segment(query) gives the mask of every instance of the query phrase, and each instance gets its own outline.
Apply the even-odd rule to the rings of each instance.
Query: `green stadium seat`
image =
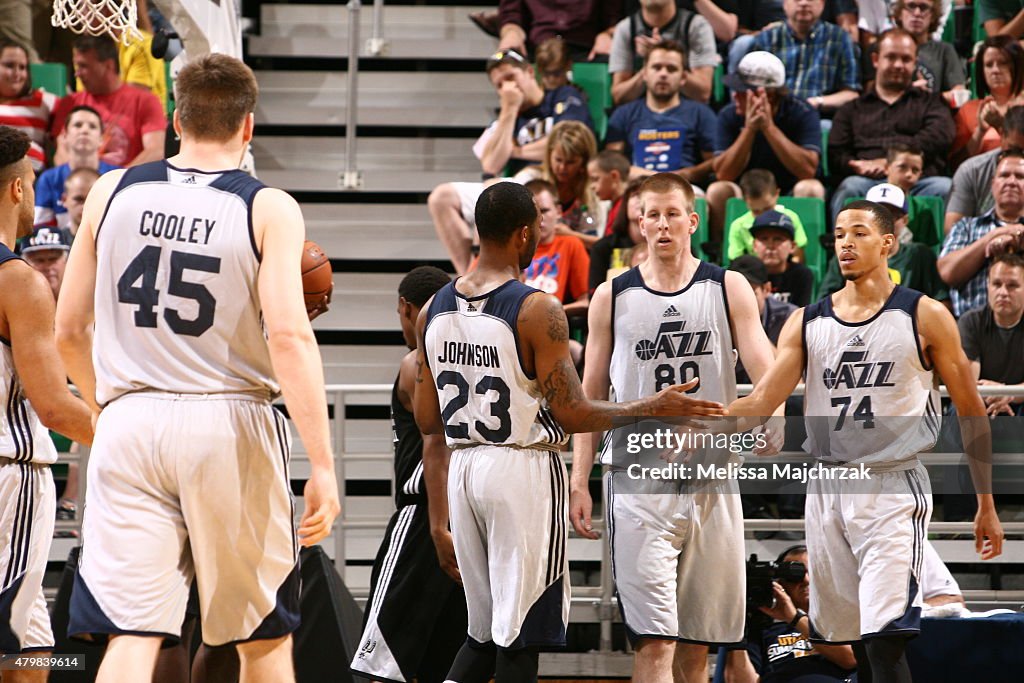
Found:
[[[168,119],[170,119],[175,109],[174,92],[173,81],[171,76],[170,63],[165,61],[165,75],[167,94],[167,103],[166,112]]]
[[[699,217],[699,222],[697,230],[691,237],[691,250],[694,255],[702,260],[707,260],[702,245],[709,240],[708,211],[708,207],[706,199],[698,196],[695,200],[695,211]]]
[[[723,81],[724,71],[724,67],[720,62],[715,68],[713,74],[713,79],[711,99],[711,104],[719,106],[724,105],[726,101],[725,87]]]
[[[60,63],[31,63],[30,68],[31,80],[34,88],[42,88],[47,92],[62,97],[67,94],[67,69],[65,65]]]
[[[828,145],[830,128],[823,128],[821,132],[821,149],[819,161],[819,164],[822,171],[822,178],[829,178],[828,158]]]
[[[827,265],[827,255],[819,239],[826,231],[826,209],[824,201],[816,198],[801,198],[782,196],[779,200],[779,204],[793,211],[800,216],[808,241],[804,249],[805,264],[814,272],[816,288],[822,279]],[[727,201],[725,215],[725,245],[728,245],[729,231],[733,221],[749,210],[743,199],[734,197]],[[723,246],[723,263],[727,266],[729,261]]]
[[[588,98],[588,106],[594,125],[599,145],[605,137],[608,119],[608,110],[612,107],[611,86],[611,80],[607,63],[574,63],[572,70],[572,82],[583,90]]]

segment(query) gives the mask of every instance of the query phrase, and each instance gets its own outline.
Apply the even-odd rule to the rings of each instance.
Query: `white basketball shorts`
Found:
[[[69,631],[71,635],[149,634],[178,639],[193,575],[197,581],[204,640],[208,645],[281,637],[295,630],[299,622],[297,548],[288,470],[289,438],[283,417],[266,401],[235,395],[188,395],[149,392],[126,395],[112,402],[101,412],[88,466],[88,483],[83,523],[83,550],[72,596]]]
[[[746,596],[742,505],[734,481],[709,482],[684,493],[622,493],[620,489],[637,490],[626,485],[627,471],[615,470],[605,477],[608,524],[613,573],[623,619],[631,641],[646,638],[670,639],[712,645],[734,644],[743,640]]]
[[[450,521],[456,555],[465,590],[468,615],[468,635],[479,643],[494,642],[497,646],[512,649],[533,646],[564,646],[570,602],[567,555],[568,491],[566,469],[558,452],[487,445],[453,450],[450,462],[448,484]]]
[[[9,654],[52,650],[54,643],[43,588],[43,580],[53,535],[56,510],[56,493],[49,464],[23,463],[0,457],[0,616],[0,644],[0,653]]]
[[[848,643],[878,635],[920,632],[921,580],[927,528],[932,508],[930,483],[924,466],[918,462],[910,469],[879,472],[873,470],[868,480],[811,479],[808,485],[805,519],[810,573],[810,617],[813,639],[833,643]]]

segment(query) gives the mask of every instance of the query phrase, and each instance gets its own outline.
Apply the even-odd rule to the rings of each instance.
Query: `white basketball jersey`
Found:
[[[238,169],[214,173],[177,169],[163,160],[128,169],[110,199],[96,235],[98,265],[95,299],[96,320],[93,353],[97,382],[97,400],[102,406],[126,392],[149,389],[177,393],[252,393],[270,396],[277,394],[261,316],[261,308],[256,285],[260,259],[252,232],[251,207],[262,184]]]
[[[56,462],[57,452],[47,430],[23,394],[19,378],[15,368],[10,341],[0,337],[0,405],[3,411],[0,421],[0,458],[7,458],[18,462],[48,464]],[[0,264],[18,258],[4,245],[0,244]]]
[[[484,444],[515,446],[557,451],[569,438],[548,410],[536,378],[527,375],[521,364],[517,334],[517,319],[522,302],[528,296],[539,291],[513,279],[486,294],[470,298],[457,292],[454,281],[438,291],[429,308],[424,336],[426,361],[434,376],[448,447]]]
[[[609,373],[615,400],[623,402],[650,396],[669,386],[687,382],[696,377],[701,381],[691,394],[702,399],[721,402],[726,405],[736,399],[735,365],[736,359],[729,321],[724,269],[701,261],[689,284],[678,292],[661,292],[650,289],[643,280],[638,266],[612,280],[612,323],[613,345]],[[607,447],[601,461],[611,464]]]
[[[922,293],[897,286],[881,310],[868,320],[858,323],[848,323],[837,318],[829,296],[805,308],[803,320],[803,336],[806,358],[804,411],[808,437],[804,448],[825,462],[888,465],[916,462],[917,453],[934,445],[939,429],[939,397],[937,379],[925,359],[918,337],[916,314]]]

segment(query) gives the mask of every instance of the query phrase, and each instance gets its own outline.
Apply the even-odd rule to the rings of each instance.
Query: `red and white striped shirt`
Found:
[[[0,105],[0,124],[20,129],[30,137],[32,144],[29,154],[34,170],[38,172],[45,168],[45,142],[50,123],[51,114],[56,104],[58,97],[41,89],[37,90],[23,97]]]

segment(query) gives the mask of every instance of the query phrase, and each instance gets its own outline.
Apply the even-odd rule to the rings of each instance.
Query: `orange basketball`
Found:
[[[320,246],[313,242],[307,240],[304,244],[301,263],[302,278],[305,304],[308,310],[316,307],[333,288],[332,270],[329,259]]]

